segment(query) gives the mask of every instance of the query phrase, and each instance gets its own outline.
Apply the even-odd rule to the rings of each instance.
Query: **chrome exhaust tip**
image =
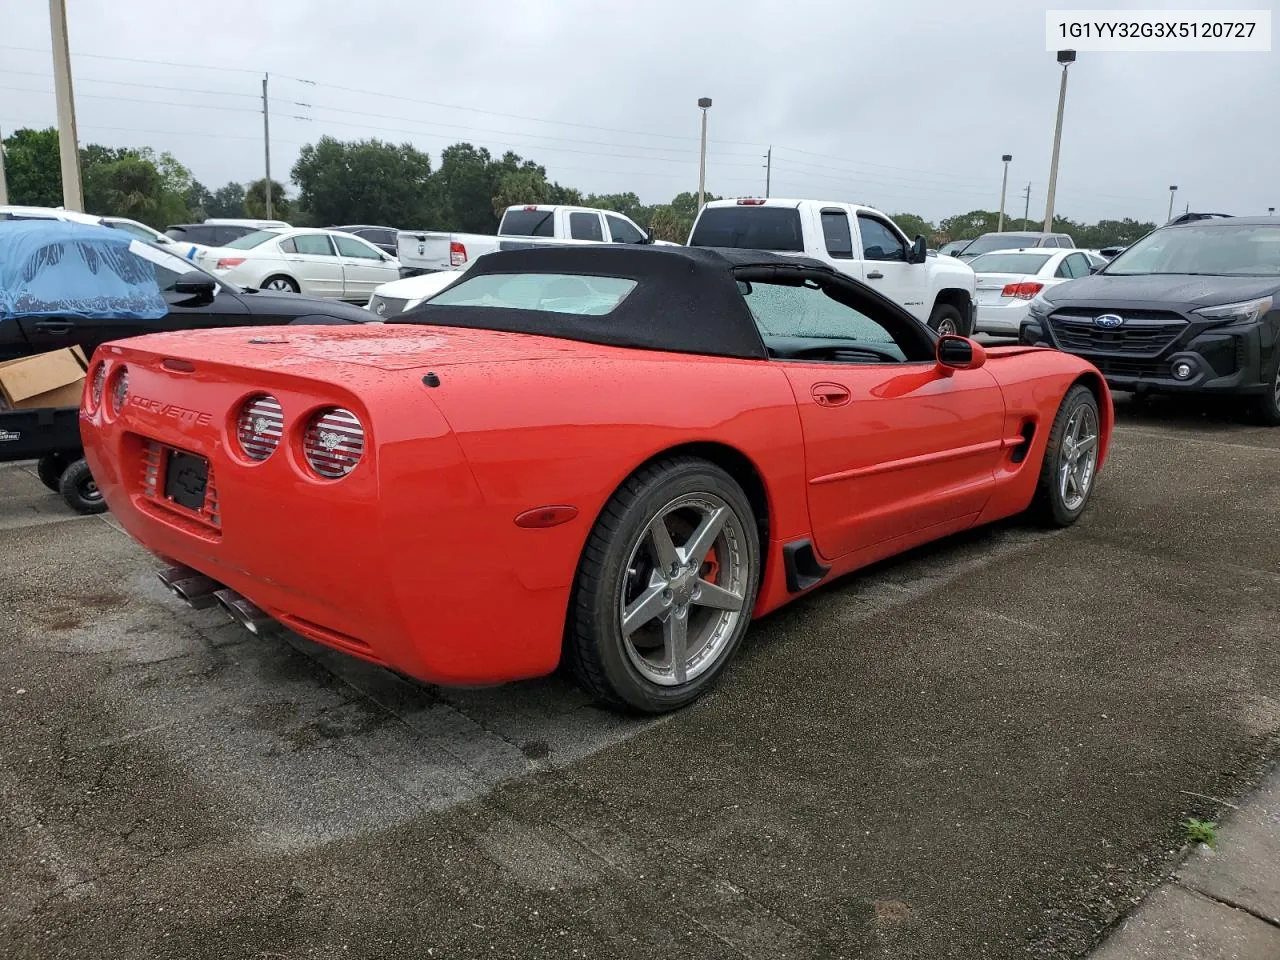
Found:
[[[206,576],[190,568],[178,566],[172,566],[158,574],[160,581],[176,596],[196,609],[201,609],[213,606],[217,602],[214,596],[215,592],[221,588],[221,584]]]
[[[250,601],[232,590],[225,588],[216,591],[213,595],[216,602],[220,604],[233,620],[255,635],[263,635],[274,627],[275,622],[273,618]]]

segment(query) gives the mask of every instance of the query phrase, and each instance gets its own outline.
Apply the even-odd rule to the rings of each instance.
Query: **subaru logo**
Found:
[[[382,316],[384,315],[386,310],[386,306],[385,302],[379,301],[376,306],[376,311],[377,315]]]
[[[1124,323],[1124,318],[1115,314],[1104,314],[1094,318],[1093,322],[1098,327],[1106,329],[1112,329],[1117,328]]]

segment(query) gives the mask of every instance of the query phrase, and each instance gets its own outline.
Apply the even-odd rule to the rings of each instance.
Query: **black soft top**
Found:
[[[765,359],[768,354],[754,320],[736,284],[735,270],[746,268],[805,268],[835,273],[818,260],[743,249],[595,244],[578,246],[555,246],[491,253],[478,258],[467,272],[467,278],[486,274],[545,273],[611,277],[634,280],[637,287],[608,315],[592,316],[533,310],[470,306],[434,305],[429,301],[386,322],[487,329],[547,336],[615,346],[752,359]]]

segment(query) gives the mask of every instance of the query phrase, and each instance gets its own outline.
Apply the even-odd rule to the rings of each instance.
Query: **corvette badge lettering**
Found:
[[[129,399],[130,404],[160,415],[178,420],[184,424],[204,426],[211,423],[212,418],[211,414],[182,407],[174,404],[166,403],[137,395],[132,395]]]

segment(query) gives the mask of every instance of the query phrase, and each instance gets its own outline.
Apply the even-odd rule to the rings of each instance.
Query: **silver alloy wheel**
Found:
[[[284,292],[293,292],[293,287],[290,282],[282,278],[274,278],[266,284],[266,289],[273,291]]]
[[[952,335],[957,334],[957,329],[953,321],[949,318],[944,318],[939,321],[937,330],[938,336],[947,335]]]
[[[709,670],[719,659],[733,637],[742,617],[751,615],[743,606],[750,575],[748,543],[741,518],[727,502],[710,492],[681,495],[660,509],[632,546],[618,602],[619,624],[626,654],[634,667],[648,680],[662,686],[683,685]]]
[[[1273,385],[1273,391],[1276,408],[1280,410],[1280,363],[1278,363],[1276,376]]]
[[[1074,412],[1069,419],[1064,430],[1059,455],[1058,473],[1059,491],[1065,509],[1074,512],[1082,506],[1088,494],[1094,474],[1097,459],[1098,429],[1097,417],[1092,407],[1082,403]]]

